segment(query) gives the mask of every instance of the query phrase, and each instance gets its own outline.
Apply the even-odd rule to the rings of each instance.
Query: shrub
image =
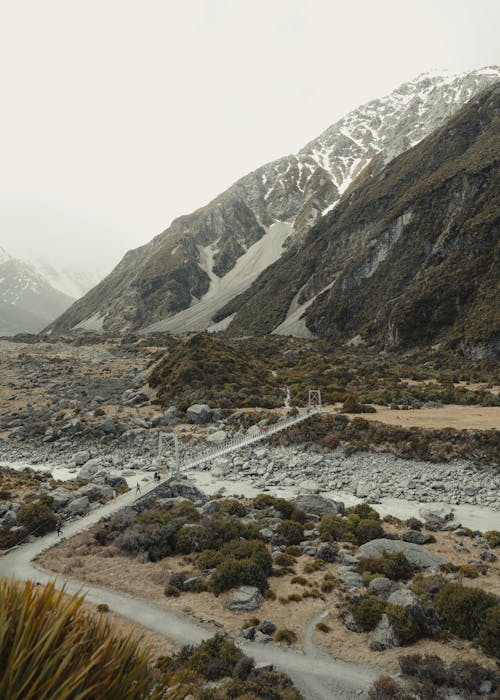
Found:
[[[329,593],[333,590],[335,586],[333,581],[328,580],[321,582],[321,591],[325,593]]]
[[[220,564],[223,559],[222,552],[208,549],[202,552],[198,555],[197,562],[200,569],[210,569],[214,568]]]
[[[175,540],[175,551],[179,553],[186,554],[193,552],[200,552],[208,547],[211,541],[210,534],[203,526],[196,524],[184,524],[177,533]]]
[[[263,595],[266,600],[276,600],[276,596],[277,598],[275,591],[270,588],[269,588],[265,590]]]
[[[366,503],[361,503],[354,506],[352,506],[346,509],[346,515],[348,516],[353,514],[358,516],[362,519],[376,520],[380,520],[380,516],[378,512]]]
[[[352,524],[346,519],[336,515],[323,515],[319,527],[320,537],[322,541],[347,541],[355,543],[355,538],[351,530]]]
[[[307,584],[307,579],[301,576],[295,576],[291,579],[291,583],[294,584],[298,584],[304,586]]]
[[[423,656],[419,654],[413,654],[399,657],[399,663],[402,674],[424,680],[428,680],[433,684],[439,686],[448,684],[449,680],[449,672],[444,662],[439,656],[431,654]]]
[[[384,535],[384,531],[382,525],[377,520],[367,519],[362,519],[355,525],[354,533],[358,544],[361,545],[371,540],[383,537]]]
[[[168,597],[179,597],[181,592],[176,586],[169,584],[164,588],[164,595]]]
[[[301,548],[299,546],[295,545],[290,545],[285,548],[284,554],[288,555],[292,557],[296,557],[301,556],[302,552]],[[295,559],[294,562],[295,564]]]
[[[404,524],[408,529],[417,531],[421,531],[423,526],[423,523],[419,519],[412,517],[403,522],[405,523]]]
[[[284,552],[277,555],[274,560],[277,565],[282,566],[293,566],[296,562],[295,557],[288,554]]]
[[[427,599],[434,597],[445,584],[445,579],[441,576],[431,576],[418,573],[413,578],[411,582],[410,589],[411,590],[422,598]]]
[[[14,531],[4,526],[0,526],[0,550],[5,550],[15,546],[20,540],[22,536],[22,531]]]
[[[47,504],[39,502],[22,505],[17,513],[17,523],[25,528],[31,533],[42,535],[55,530],[58,518]]]
[[[268,494],[260,494],[254,498],[254,507],[260,509],[268,507],[273,507],[281,514],[284,519],[290,519],[295,508],[294,504],[286,499],[274,497]]]
[[[239,560],[248,559],[256,563],[266,575],[270,575],[272,571],[272,558],[264,542],[260,540],[234,540],[222,546],[221,553],[223,559],[230,558]]]
[[[330,632],[332,630],[331,629],[326,623],[320,622],[316,624],[316,629],[321,632],[326,633]]]
[[[170,586],[175,586],[180,592],[183,588],[186,577],[182,572],[173,572],[169,578],[169,582]]]
[[[460,573],[467,578],[469,578],[473,579],[478,577],[479,573],[478,569],[474,566],[466,564],[459,567],[459,573]]]
[[[500,658],[500,604],[498,604],[488,610],[487,616],[479,632],[479,643],[486,653],[497,658]]]
[[[276,642],[284,642],[290,645],[297,641],[297,637],[296,633],[292,630],[284,628],[277,630],[274,637]]]
[[[500,547],[500,531],[492,530],[484,532],[483,536],[487,541],[489,546],[493,548]]]
[[[0,584],[0,608],[2,612],[2,634],[0,638],[0,698],[52,698],[56,700],[68,700],[75,697],[139,700],[146,698],[157,700],[163,696],[163,688],[158,688],[156,679],[149,673],[147,655],[137,652],[137,645],[134,639],[116,634],[108,619],[85,614],[82,609],[83,597],[66,595],[64,591],[56,591],[53,583],[41,588],[30,582],[20,585],[4,580]]]
[[[256,586],[261,592],[265,591],[267,584],[267,580],[265,572],[253,560],[245,559],[240,560],[232,559],[227,559],[217,566],[210,578],[210,589],[217,595],[222,592],[241,585],[247,585]]]
[[[385,610],[391,624],[399,640],[403,644],[408,644],[414,641],[418,638],[418,628],[412,616],[406,608],[398,605],[387,604]]]
[[[390,676],[380,676],[374,683],[368,692],[368,697],[372,700],[404,700],[409,697],[405,693],[403,687],[395,680]]]
[[[283,520],[278,526],[276,531],[285,541],[289,545],[297,545],[304,539],[304,529],[300,523],[289,520]]]
[[[374,598],[364,598],[357,603],[350,606],[349,609],[358,625],[365,631],[369,631],[375,628],[386,608],[386,602]]]
[[[213,637],[204,641],[194,650],[188,649],[185,653],[190,655],[187,662],[188,667],[204,676],[207,680],[214,681],[226,676],[232,676],[236,666],[244,657],[243,653],[229,640],[225,639],[222,635],[216,635]]]
[[[453,583],[446,583],[437,595],[435,601],[435,606],[443,624],[448,631],[466,639],[474,639],[478,634],[484,621],[489,614],[490,610],[498,604],[497,598],[493,595],[489,594],[478,588],[467,587]]]
[[[102,604],[102,603],[97,605],[97,611],[100,613],[105,613],[109,612],[109,608],[108,604]]]
[[[411,565],[405,556],[402,552],[395,552],[393,553],[384,551],[381,557],[377,558],[363,557],[359,560],[358,567],[358,571],[362,573],[366,572],[370,574],[380,574],[392,580],[405,580],[411,577],[413,570]]]
[[[220,512],[223,513],[239,517],[243,517],[246,515],[247,511],[244,505],[239,501],[235,499],[224,499],[219,502],[220,504]]]

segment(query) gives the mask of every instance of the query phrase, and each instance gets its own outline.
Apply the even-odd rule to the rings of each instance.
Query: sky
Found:
[[[0,245],[14,255],[30,259],[42,257],[59,266],[71,265],[102,273],[109,271],[128,249],[144,244],[167,227],[174,218],[204,205],[240,177],[271,160],[296,151],[354,107],[385,94],[424,71],[444,68],[456,73],[500,63],[500,2],[494,0],[239,0],[19,0],[0,0]]]

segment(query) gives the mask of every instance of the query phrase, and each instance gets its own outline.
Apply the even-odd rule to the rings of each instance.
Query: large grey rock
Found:
[[[200,508],[200,512],[205,515],[214,514],[220,512],[221,506],[220,501],[216,500],[209,500]]]
[[[454,519],[454,512],[451,508],[439,507],[430,508],[428,507],[423,507],[419,509],[419,514],[426,523],[437,528],[445,525]]]
[[[331,563],[336,561],[338,553],[338,548],[335,544],[328,542],[324,542],[319,545],[316,552],[316,557],[326,562]]]
[[[9,528],[15,527],[17,524],[17,517],[16,512],[12,510],[7,510],[9,511],[6,511],[2,519],[2,525]]]
[[[187,417],[190,423],[197,424],[205,424],[211,421],[212,415],[212,411],[208,405],[204,404],[194,404],[187,409],[186,412]]]
[[[206,438],[207,442],[214,444],[218,444],[222,443],[227,439],[227,435],[226,431],[222,430],[220,430],[211,434]]]
[[[276,630],[276,626],[273,622],[264,619],[259,623],[258,627],[259,631],[263,633],[265,635],[273,635]]]
[[[80,466],[84,464],[89,460],[91,456],[90,451],[86,450],[83,450],[78,452],[74,454],[72,459],[73,463],[77,466]]]
[[[417,623],[424,626],[425,620],[425,615],[422,603],[418,596],[409,590],[403,588],[394,592],[389,596],[388,601],[391,604],[400,606],[406,609]]]
[[[87,461],[80,469],[78,474],[78,478],[88,480],[95,476],[102,467],[101,459],[95,458]]]
[[[419,545],[427,544],[430,540],[430,536],[426,534],[416,530],[410,530],[405,532],[402,537],[403,541],[413,543]]]
[[[85,496],[74,500],[70,503],[68,507],[68,511],[71,516],[75,516],[84,515],[89,509],[90,504],[88,498]]]
[[[302,492],[318,493],[320,491],[320,487],[318,482],[312,479],[306,479],[298,484],[298,490]]]
[[[54,490],[49,493],[53,500],[52,506],[54,511],[58,511],[69,503],[74,497],[74,493],[63,487],[61,487]]]
[[[338,579],[352,588],[357,588],[363,586],[363,580],[361,575],[355,572],[351,568],[344,566],[339,566],[337,570],[337,575]]]
[[[296,507],[308,513],[312,513],[321,515],[326,514],[336,514],[340,515],[344,513],[344,503],[335,501],[320,495],[310,494],[303,494],[298,496],[293,500]]]
[[[380,538],[367,542],[359,548],[356,554],[357,559],[364,557],[377,558],[381,556],[384,551],[389,552],[402,552],[411,564],[417,568],[430,568],[444,563],[447,561],[441,556],[423,548],[422,546],[398,540],[392,540],[384,538]]]
[[[370,645],[370,649],[376,651],[381,651],[385,649],[401,646],[399,640],[386,614],[384,612],[377,626],[373,632]]]
[[[263,601],[263,597],[258,588],[251,586],[241,586],[240,588],[233,590],[230,594],[226,604],[227,608],[234,611],[251,611],[257,609]]]
[[[389,579],[384,577],[378,577],[373,579],[369,582],[368,589],[370,591],[374,591],[376,596],[378,597],[386,599],[400,584]]]
[[[76,497],[86,496],[91,502],[99,500],[102,498],[111,498],[113,495],[113,487],[107,485],[92,484],[87,484],[81,487],[74,492]]]

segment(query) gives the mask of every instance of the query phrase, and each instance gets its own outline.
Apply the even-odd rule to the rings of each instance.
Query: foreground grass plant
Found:
[[[137,700],[145,698],[157,700],[163,696],[162,688],[155,687],[156,679],[149,673],[146,654],[138,652],[136,643],[130,635],[122,636],[114,632],[110,623],[102,618],[96,619],[82,611],[83,596],[69,597],[50,584],[42,588],[36,587],[31,581],[21,585],[4,579],[0,583],[0,699],[8,700],[94,700],[99,697],[108,700]]]

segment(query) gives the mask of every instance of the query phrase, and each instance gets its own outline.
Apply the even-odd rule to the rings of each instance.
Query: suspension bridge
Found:
[[[214,445],[193,458],[183,459],[180,455],[178,437],[177,433],[160,433],[159,438],[158,453],[156,459],[157,468],[161,470],[162,461],[166,444],[173,444],[174,450],[172,471],[178,475],[182,472],[202,465],[247,446],[258,442],[307,420],[312,416],[322,411],[320,390],[309,390],[308,406],[296,415],[289,416],[269,425],[260,426],[256,425],[251,426],[244,435],[238,435],[218,445]]]

